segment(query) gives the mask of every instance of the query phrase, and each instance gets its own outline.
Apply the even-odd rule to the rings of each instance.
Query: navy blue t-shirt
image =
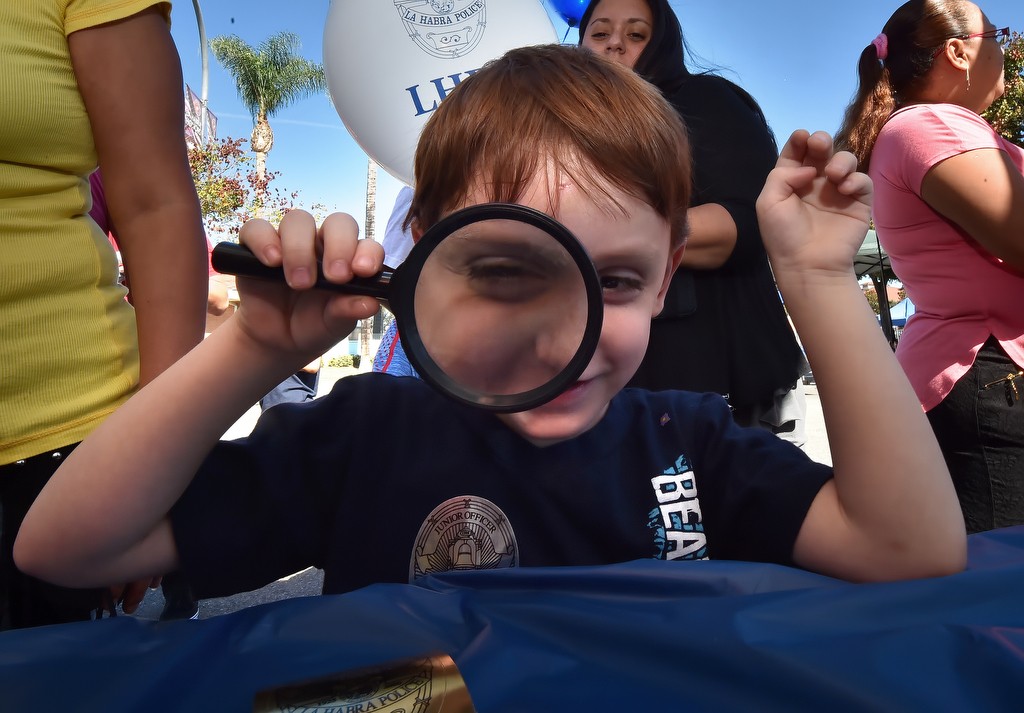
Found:
[[[830,467],[813,462],[801,450],[761,429],[739,429],[720,395],[626,389],[613,400],[603,421],[576,439],[541,448],[530,444],[491,415],[446,399],[415,378],[370,374],[342,378],[328,396],[305,404],[279,406],[264,413],[249,438],[218,444],[172,512],[174,533],[184,569],[198,597],[212,597],[250,590],[313,565],[325,571],[324,593],[338,593],[380,582],[407,582],[431,572],[498,567],[608,564],[643,558],[674,560],[713,558],[790,563],[793,544],[812,500],[832,474]]]

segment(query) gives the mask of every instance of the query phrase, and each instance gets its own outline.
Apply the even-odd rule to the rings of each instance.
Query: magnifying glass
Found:
[[[367,295],[378,299],[394,313],[405,354],[422,379],[451,398],[493,412],[527,411],[554,399],[581,376],[597,347],[603,320],[603,303],[600,281],[588,253],[569,230],[545,213],[517,204],[490,203],[472,206],[449,214],[425,232],[398,269],[385,268],[372,278],[356,278],[344,284],[328,282],[320,270],[315,287],[347,294]],[[225,274],[284,281],[283,269],[266,267],[244,246],[222,242],[213,249],[212,267]]]

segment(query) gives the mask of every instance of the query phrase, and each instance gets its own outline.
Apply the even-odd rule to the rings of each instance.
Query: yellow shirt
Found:
[[[112,410],[126,400],[138,382],[139,362],[134,313],[117,281],[116,257],[105,236],[87,214],[92,204],[87,176],[98,164],[90,124],[72,66],[66,37],[72,32],[122,19],[158,3],[169,18],[170,4],[156,0],[5,0],[0,3],[0,465],[81,441]]]

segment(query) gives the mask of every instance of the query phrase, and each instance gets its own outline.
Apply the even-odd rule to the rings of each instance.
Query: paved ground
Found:
[[[270,601],[301,596],[315,596],[319,594],[322,583],[322,571],[309,569],[255,591],[224,598],[201,601],[200,617],[205,619]],[[818,393],[814,385],[805,386],[807,407],[806,442],[804,449],[815,461],[832,464]],[[242,437],[250,432],[260,413],[258,406],[254,406],[228,430],[224,437],[231,438]],[[135,616],[153,620],[158,618],[163,606],[163,595],[157,590],[149,593]],[[350,369],[325,368],[322,372],[319,388],[319,395],[327,393],[337,379],[354,371]]]
[[[806,391],[807,412],[806,439],[804,449],[813,460],[831,465],[832,461],[825,425],[817,390],[815,385],[809,385],[804,387]]]

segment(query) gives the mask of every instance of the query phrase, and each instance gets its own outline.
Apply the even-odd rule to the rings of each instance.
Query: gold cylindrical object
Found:
[[[287,685],[257,693],[254,700],[253,713],[476,713],[464,680],[451,657],[446,654],[434,654],[418,658],[405,659]]]

